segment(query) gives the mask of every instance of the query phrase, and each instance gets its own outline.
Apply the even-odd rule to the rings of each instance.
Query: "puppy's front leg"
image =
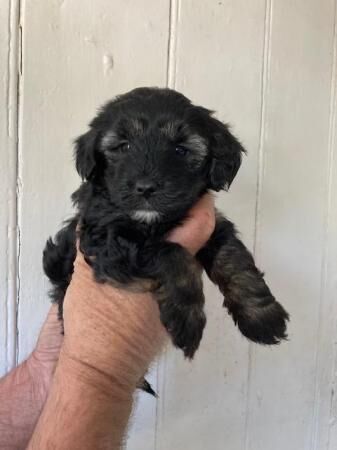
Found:
[[[161,321],[171,336],[174,345],[182,349],[186,358],[192,358],[200,343],[206,322],[205,314],[203,309],[204,305],[204,296],[202,288],[201,270],[195,259],[184,249],[180,245],[171,243],[162,243],[156,250],[153,260],[155,267],[154,271],[159,282],[159,286],[154,293],[156,299],[159,305]]]
[[[255,265],[253,257],[236,235],[235,229],[232,223],[223,217],[218,216],[215,230],[206,246],[198,252],[197,257],[204,267],[210,279],[217,285],[224,296],[224,303],[243,335],[255,342],[265,344],[276,344],[287,337],[286,332],[286,322],[289,318],[288,314],[280,304],[274,298],[264,280],[263,275]]]

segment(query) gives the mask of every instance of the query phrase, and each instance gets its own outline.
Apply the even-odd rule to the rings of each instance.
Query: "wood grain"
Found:
[[[0,375],[29,355],[49,305],[48,284],[41,269],[41,253],[46,239],[71,212],[69,196],[79,183],[72,161],[72,140],[83,131],[98,106],[113,96],[140,85],[168,85],[184,93],[197,103],[215,110],[218,117],[229,123],[248,151],[231,191],[218,196],[218,207],[238,225],[244,241],[253,252],[273,292],[291,313],[289,342],[273,349],[257,347],[243,339],[223,309],[220,293],[205,279],[208,325],[200,350],[192,363],[185,362],[180,353],[170,347],[149,377],[160,392],[158,402],[140,393],[129,434],[127,450],[284,450],[332,450],[337,448],[337,402],[336,397],[337,343],[337,49],[336,0],[253,0],[147,0],[140,2],[128,0],[72,2],[68,0],[2,0],[0,11],[0,243]]]
[[[270,54],[265,97],[266,107],[263,147],[264,151],[258,224],[257,257],[275,294],[291,314],[290,338],[288,343],[270,351],[258,347],[254,350],[249,403],[246,448],[252,450],[272,448],[276,450],[286,448],[290,450],[315,448],[313,437],[317,416],[315,412],[317,399],[316,390],[317,362],[319,347],[320,316],[322,309],[322,266],[324,257],[329,169],[329,133],[333,36],[334,30],[334,3],[328,0],[319,2],[313,1],[296,1],[272,2],[271,9]]]

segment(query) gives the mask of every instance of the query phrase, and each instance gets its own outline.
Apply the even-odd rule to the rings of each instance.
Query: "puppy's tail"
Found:
[[[158,395],[154,390],[149,382],[144,378],[138,382],[137,387],[142,390],[146,392],[156,398],[158,398]]]

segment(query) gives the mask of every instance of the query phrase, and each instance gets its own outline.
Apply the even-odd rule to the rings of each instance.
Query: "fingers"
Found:
[[[169,241],[180,244],[187,249],[190,253],[195,254],[203,247],[210,237],[215,227],[215,219],[214,200],[212,194],[206,194],[190,209],[188,216],[182,225],[177,227],[169,234],[168,239]]]

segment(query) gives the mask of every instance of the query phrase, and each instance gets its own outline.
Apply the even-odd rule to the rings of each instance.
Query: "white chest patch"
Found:
[[[158,220],[161,214],[155,211],[138,210],[132,213],[132,218],[135,220],[140,221],[138,222],[152,223]]]

